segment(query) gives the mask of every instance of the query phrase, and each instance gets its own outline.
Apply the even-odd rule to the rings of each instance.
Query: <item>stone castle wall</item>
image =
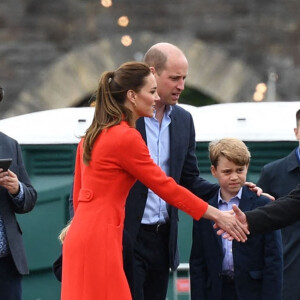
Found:
[[[269,72],[274,71],[278,76],[276,84],[276,99],[282,101],[300,100],[300,20],[298,16],[300,9],[300,2],[295,0],[275,1],[247,0],[243,1],[231,0],[224,1],[208,0],[125,0],[113,1],[113,6],[107,9],[100,5],[100,1],[84,0],[62,0],[58,1],[46,0],[2,0],[0,4],[0,83],[5,89],[5,99],[1,106],[1,118],[8,112],[11,116],[17,106],[25,106],[24,112],[50,107],[42,101],[51,101],[51,90],[47,89],[48,99],[36,99],[36,104],[31,101],[22,104],[22,93],[35,90],[46,72],[63,57],[102,40],[117,40],[123,34],[130,34],[133,38],[133,46],[141,56],[148,45],[140,46],[143,42],[142,38],[134,39],[144,32],[164,40],[170,39],[187,50],[190,44],[203,43],[208,47],[223,52],[226,56],[211,56],[210,66],[216,70],[210,80],[212,82],[220,80],[217,76],[220,64],[215,57],[224,59],[241,61],[246,69],[251,69],[259,81],[267,82]],[[255,87],[255,80],[249,79],[248,85],[245,81],[230,99],[220,99],[220,101],[250,101]],[[119,57],[123,52],[116,47],[107,56],[107,60],[128,60],[134,57]],[[128,15],[130,22],[127,28],[117,26],[117,19],[123,15]],[[194,54],[189,62],[191,66],[198,65],[198,56]],[[207,94],[213,93],[213,88],[205,89],[205,84],[199,85]],[[226,69],[219,69],[226,83]],[[208,69],[199,65],[199,73]],[[235,86],[228,86],[230,91]],[[62,73],[56,76],[66,76]],[[120,42],[119,47],[123,47]]]

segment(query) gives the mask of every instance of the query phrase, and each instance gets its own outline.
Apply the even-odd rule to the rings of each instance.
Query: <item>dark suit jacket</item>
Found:
[[[295,148],[288,156],[272,162],[264,166],[261,172],[260,177],[256,185],[260,187],[264,190],[262,191],[269,193],[276,198],[276,199],[286,195],[298,185],[300,181],[300,175],[299,164],[296,155]]]
[[[270,299],[275,300],[281,300],[282,270],[282,258],[281,239],[279,230],[265,235],[258,235],[254,237],[249,237],[246,243],[232,242],[236,293],[239,299],[247,300],[260,299],[266,300]],[[215,300],[222,299],[222,279],[220,275],[222,271],[223,254],[222,247],[222,237],[217,235],[213,227],[213,222],[209,220],[201,219],[198,221],[194,221],[193,232],[193,241],[190,260],[191,292],[191,300],[202,300],[206,299]],[[270,201],[265,197],[259,197],[244,186],[239,207],[242,211],[247,211],[266,204]],[[217,195],[208,202],[213,206],[218,207],[218,199]]]
[[[264,166],[261,172],[261,175],[257,185],[263,189],[263,191],[273,195],[276,199],[280,197],[285,196],[292,190],[295,188],[300,181],[300,176],[299,163],[296,154],[296,147],[288,156],[270,163]],[[283,254],[284,256],[284,275],[283,294],[283,298],[289,300],[296,299],[300,299],[300,292],[299,287],[300,281],[299,277],[300,261],[300,221],[282,229]]]
[[[286,196],[280,198],[270,203],[263,207],[260,207],[252,211],[246,212],[245,213],[251,236],[253,235],[270,232],[270,231],[283,228],[292,224],[300,220],[300,184]]]
[[[197,195],[205,200],[212,196],[217,191],[218,186],[210,183],[199,176],[197,160],[195,152],[195,131],[192,117],[189,112],[176,105],[172,107],[171,118],[171,123],[169,127],[170,133],[170,176],[174,178],[177,182],[184,186]],[[126,204],[125,227],[131,238],[133,244],[135,240],[139,230],[145,207],[147,198],[148,190],[141,182],[137,182],[130,191]],[[176,269],[179,263],[179,259],[177,243],[178,223],[178,213],[177,208],[173,207],[169,210],[170,224],[169,247],[169,263],[172,270]],[[144,118],[140,118],[137,122],[136,127],[140,132],[147,143]]]
[[[12,257],[20,274],[29,274],[25,253],[25,251],[22,239],[22,232],[16,218],[15,213],[26,213],[32,210],[35,204],[37,196],[35,189],[31,185],[28,175],[23,164],[20,146],[15,140],[0,132],[0,158],[12,158],[12,163],[9,169],[16,174],[23,187],[25,199],[23,207],[19,207],[13,202],[11,197],[6,189],[0,186],[0,211],[4,224],[7,236],[8,242]]]

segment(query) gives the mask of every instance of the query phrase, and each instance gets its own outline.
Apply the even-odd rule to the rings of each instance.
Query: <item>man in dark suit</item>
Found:
[[[251,237],[244,243],[239,243],[235,241],[226,241],[216,234],[211,221],[201,219],[193,222],[193,240],[190,260],[191,300],[200,300],[275,299],[281,300],[282,284],[282,251],[280,231],[275,231],[268,234]],[[240,139],[227,138],[211,142],[209,146],[212,175],[218,179],[220,186],[220,191],[207,203],[221,210],[230,210],[233,204],[237,204],[242,211],[249,211],[257,207],[265,205],[271,200],[263,196],[259,197],[247,188],[243,186],[246,179],[247,171],[250,160],[250,154],[245,144]]]
[[[291,152],[288,156],[270,163],[264,166],[259,179],[257,183],[265,192],[270,194],[275,197],[275,199],[285,196],[296,187],[300,180],[300,109],[296,113],[296,128],[293,129],[296,137],[299,142],[299,146]],[[282,229],[282,236],[284,259],[283,290],[283,299],[288,300],[296,300],[300,299],[300,280],[299,276],[300,262],[300,221]]]
[[[22,237],[22,233],[16,218],[16,213],[26,213],[32,210],[36,202],[37,194],[30,182],[28,175],[23,164],[20,146],[15,140],[0,132],[0,158],[12,158],[12,162],[7,172],[0,168],[0,298],[7,300],[18,300],[22,299],[21,282],[22,275],[29,274]]]
[[[157,91],[161,100],[156,103],[155,118],[140,118],[135,126],[141,133],[148,146],[151,155],[155,162],[162,167],[165,172],[179,183],[186,187],[200,197],[207,198],[217,190],[217,186],[210,183],[200,177],[195,152],[195,131],[191,114],[176,105],[180,95],[184,88],[184,84],[188,71],[188,63],[182,51],[173,45],[166,43],[160,43],[151,47],[145,56],[144,62],[148,63],[157,80]],[[177,244],[178,222],[178,213],[177,209],[169,205],[150,191],[142,183],[137,182],[131,190],[126,203],[125,228],[133,244],[134,250],[134,267],[133,271],[134,283],[129,285],[134,286],[133,299],[138,300],[161,300],[166,298],[168,283],[169,269],[175,270],[179,264],[179,258]],[[125,271],[131,268],[130,264],[124,264]]]

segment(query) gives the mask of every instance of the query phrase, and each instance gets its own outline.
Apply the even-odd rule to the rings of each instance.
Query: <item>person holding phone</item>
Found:
[[[2,173],[4,171],[7,171],[12,161],[12,159],[10,158],[3,158],[5,159],[0,159],[0,169],[2,169]]]
[[[23,163],[20,146],[17,141],[1,132],[0,133],[0,159],[11,158],[11,163],[7,171],[5,164],[0,165],[0,298],[7,300],[22,300],[22,294],[21,281],[22,275],[29,274],[21,230],[16,218],[16,213],[22,214],[31,211],[35,205],[37,197],[36,191],[32,185],[29,178]]]

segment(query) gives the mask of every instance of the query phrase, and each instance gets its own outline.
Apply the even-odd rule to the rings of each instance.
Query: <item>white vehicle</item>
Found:
[[[296,123],[295,118],[296,111],[300,108],[300,101],[293,102],[264,102],[258,103],[254,102],[232,103],[211,105],[198,107],[184,104],[179,104],[192,114],[195,125],[197,142],[206,142],[216,138],[221,138],[225,136],[230,136],[242,139],[244,141],[294,141],[295,137],[293,133],[293,129]],[[36,112],[0,120],[0,125],[1,131],[13,137],[18,140],[20,144],[70,144],[78,142],[78,136],[84,133],[85,130],[92,120],[94,108],[90,107],[84,107],[80,108],[66,108],[49,110]]]
[[[293,102],[253,102],[233,103],[210,105],[196,108],[192,106],[181,105],[193,115],[196,131],[196,141],[209,141],[227,136],[238,138],[244,141],[254,141],[258,142],[273,141],[296,141],[293,130],[296,126],[296,113],[300,108],[300,100]]]

